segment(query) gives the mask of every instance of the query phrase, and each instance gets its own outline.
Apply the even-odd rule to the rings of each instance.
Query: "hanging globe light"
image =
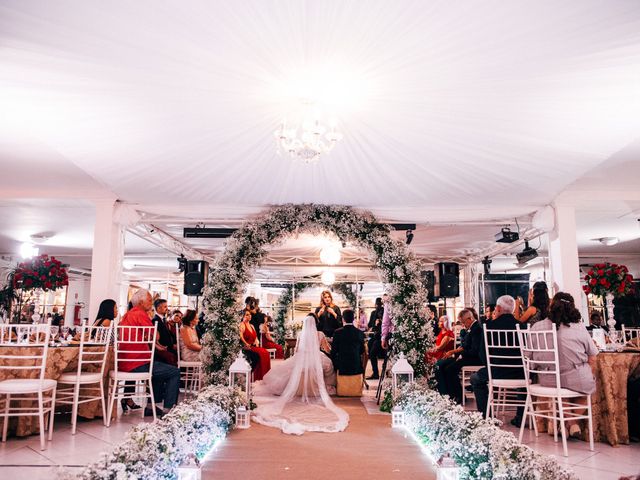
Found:
[[[321,276],[321,280],[324,285],[332,285],[335,281],[335,275],[333,272],[329,271],[324,271]]]
[[[339,263],[341,258],[340,249],[335,245],[331,244],[323,247],[320,253],[320,258],[321,262],[327,265],[335,265]]]

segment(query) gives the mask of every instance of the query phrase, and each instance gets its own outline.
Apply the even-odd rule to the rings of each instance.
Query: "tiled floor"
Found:
[[[77,435],[71,435],[71,427],[68,415],[60,415],[56,420],[53,440],[43,452],[39,449],[39,437],[35,436],[21,439],[11,438],[4,444],[0,444],[0,478],[15,480],[26,479],[31,480],[52,479],[60,466],[73,469],[99,459],[100,453],[106,451],[119,442],[130,428],[142,420],[139,413],[122,416],[107,429],[99,420],[79,423]],[[600,443],[596,443],[594,452],[589,451],[588,443],[569,439],[569,458],[562,457],[562,443],[554,444],[552,435],[542,434],[536,439],[533,432],[526,431],[524,442],[539,452],[555,456],[559,462],[566,464],[582,479],[612,480],[624,475],[640,475],[640,444],[623,445],[616,448]],[[364,406],[370,414],[380,415],[375,399],[375,382],[370,382],[370,389],[363,399]],[[509,431],[516,432],[515,427],[505,426]],[[474,409],[473,402],[467,408]],[[215,463],[215,455],[210,461]]]

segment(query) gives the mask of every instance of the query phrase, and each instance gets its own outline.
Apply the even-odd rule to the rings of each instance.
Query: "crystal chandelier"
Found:
[[[282,122],[279,129],[274,133],[278,143],[278,149],[287,153],[293,158],[308,163],[312,163],[318,161],[321,155],[329,152],[334,148],[335,144],[343,138],[343,135],[336,130],[335,123],[331,123],[328,127],[323,124],[317,115],[305,115],[304,120],[297,125],[287,124],[286,120]]]

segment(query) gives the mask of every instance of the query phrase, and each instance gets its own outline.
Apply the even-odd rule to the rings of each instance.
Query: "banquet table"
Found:
[[[45,378],[56,380],[64,373],[77,371],[80,346],[73,345],[49,347],[47,354],[47,361],[45,371]],[[22,416],[20,417],[11,417],[9,425],[9,433],[21,437],[39,433],[38,416]],[[91,419],[102,416],[101,403],[97,400],[92,402],[80,403],[78,409],[78,415],[84,418]],[[0,381],[17,378],[37,378],[38,371],[32,370],[0,370]],[[13,349],[28,349],[33,350],[28,354],[38,354],[39,347],[15,346],[0,348],[3,355],[11,354]],[[105,369],[105,376],[104,380],[105,394],[108,387],[108,371],[113,368],[113,352],[110,348]],[[70,409],[71,405],[59,405],[55,410]],[[99,371],[99,366],[89,365],[92,371]],[[90,351],[100,347],[85,346],[86,350]],[[81,395],[83,390],[81,387]]]
[[[594,440],[608,443],[613,446],[629,443],[628,419],[627,414],[627,383],[629,379],[640,376],[640,352],[602,352],[597,355],[595,367],[596,391],[592,396],[592,405],[594,424]],[[586,423],[582,430],[585,440],[587,431]]]
[[[594,373],[596,384],[596,391],[591,395],[594,441],[608,443],[613,446],[629,443],[628,419],[627,414],[627,383],[629,379],[640,376],[640,352],[600,352],[596,358]],[[553,430],[546,420],[537,422],[540,431],[545,431],[551,434]],[[588,441],[588,429],[587,420],[581,421],[582,440]]]

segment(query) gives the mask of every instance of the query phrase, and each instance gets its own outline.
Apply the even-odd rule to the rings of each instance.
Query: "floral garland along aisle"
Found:
[[[380,270],[392,301],[395,323],[393,357],[402,351],[413,367],[417,376],[431,376],[431,371],[424,361],[424,352],[433,346],[433,334],[421,312],[422,304],[426,296],[420,277],[421,265],[404,243],[391,237],[389,227],[382,224],[369,212],[359,212],[348,206],[301,204],[277,206],[244,225],[231,237],[224,252],[213,266],[203,297],[205,335],[203,341],[205,352],[205,367],[210,383],[226,383],[228,368],[241,349],[238,335],[239,313],[241,306],[236,301],[266,254],[266,247],[279,241],[296,232],[306,232],[317,234],[328,232],[335,234],[341,241],[349,242],[369,250],[376,268]]]
[[[277,300],[278,311],[274,319],[274,341],[284,347],[286,332],[286,318],[289,312],[289,308],[293,301],[293,294],[295,289],[295,298],[297,299],[299,294],[305,290],[313,287],[322,286],[321,284],[295,283],[287,286]],[[350,283],[337,283],[332,285],[330,289],[343,295],[348,305],[355,310],[357,302],[357,296],[353,291]]]

